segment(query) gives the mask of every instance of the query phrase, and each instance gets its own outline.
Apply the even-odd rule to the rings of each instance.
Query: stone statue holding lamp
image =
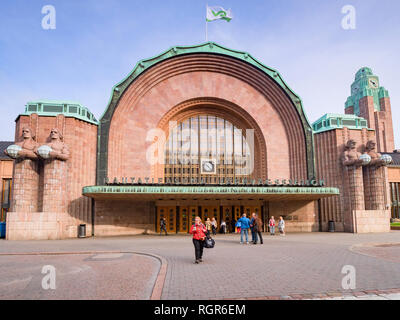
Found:
[[[392,162],[392,158],[391,156],[386,154],[382,155],[375,150],[376,146],[376,142],[372,140],[369,140],[366,145],[365,151],[364,155],[365,153],[371,157],[371,161],[369,164],[370,166],[374,166],[378,167],[390,164]]]
[[[64,161],[68,160],[70,156],[69,150],[67,146],[63,141],[63,136],[57,128],[52,128],[49,139],[51,141],[45,145],[40,146],[37,150],[37,154],[44,159],[55,160],[55,159],[59,160]]]
[[[357,167],[361,166],[366,165],[371,161],[371,157],[367,154],[365,154],[361,155],[360,153],[356,151],[356,142],[352,139],[351,139],[347,141],[344,152],[343,153],[341,159],[342,164],[345,166],[355,166]]]
[[[34,160],[38,159],[36,152],[38,145],[36,141],[35,142],[35,137],[32,133],[31,129],[27,127],[22,128],[22,141],[21,141],[9,146],[4,152],[8,156],[14,159],[22,159],[20,160],[27,159]]]

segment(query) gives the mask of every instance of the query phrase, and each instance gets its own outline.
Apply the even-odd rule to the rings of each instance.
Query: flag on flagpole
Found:
[[[219,6],[213,6],[211,7],[207,6],[207,10],[206,21],[208,22],[220,19],[226,20],[226,21],[230,22],[230,21],[233,17],[231,10],[231,9],[226,10],[223,8]]]

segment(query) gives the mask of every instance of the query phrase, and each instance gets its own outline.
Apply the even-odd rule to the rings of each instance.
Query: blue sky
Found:
[[[27,101],[41,99],[71,100],[80,102],[86,106],[99,118],[107,106],[112,86],[119,82],[131,71],[138,60],[156,55],[175,45],[190,45],[205,42],[205,6],[208,1],[198,0],[45,0],[1,0],[0,9],[0,140],[14,140],[14,119],[22,112]],[[210,22],[208,30],[209,40],[233,49],[247,51],[266,65],[278,70],[288,84],[302,99],[307,116],[312,123],[325,113],[343,113],[345,101],[350,93],[350,86],[358,69],[364,66],[371,67],[391,96],[395,132],[396,148],[400,148],[400,131],[398,127],[400,116],[400,70],[399,66],[400,46],[400,23],[398,17],[400,10],[400,0],[285,0],[209,1],[208,5],[218,5],[232,9],[235,18],[229,23],[222,21]],[[341,8],[349,4],[356,8],[356,30],[344,30],[341,25],[342,17]],[[56,8],[56,30],[42,30],[42,7],[49,4]]]

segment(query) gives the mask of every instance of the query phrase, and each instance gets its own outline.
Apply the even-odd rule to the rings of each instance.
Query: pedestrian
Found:
[[[206,222],[205,223],[206,228],[209,233],[213,232],[212,231],[212,224],[210,218],[207,218]]]
[[[164,231],[166,236],[168,235],[167,232],[166,225],[166,221],[164,217],[161,217],[160,220],[160,237],[163,230]]]
[[[211,222],[212,232],[214,236],[216,235],[217,227],[217,222],[215,218],[216,217],[212,217]]]
[[[246,243],[247,244],[249,244],[248,237],[248,230],[250,227],[250,219],[247,218],[245,213],[243,213],[241,218],[237,222],[241,224],[240,235],[241,233],[241,239],[240,243],[243,244],[243,235],[245,235]]]
[[[255,231],[255,241],[252,243],[257,244],[258,240],[259,237],[260,239],[260,244],[263,244],[263,239],[262,235],[263,227],[263,223],[261,219],[261,218],[257,217],[259,216],[257,214],[255,218],[255,223],[254,227]]]
[[[236,220],[234,219],[233,218],[230,226],[230,231],[231,233],[235,233],[236,224]]]
[[[221,222],[220,228],[221,228],[220,232],[224,234],[226,234],[227,230],[226,229],[226,223],[223,219]]]
[[[241,219],[239,218],[240,219],[236,222],[235,226],[236,228],[236,232],[239,233],[241,232],[241,222],[239,220]]]
[[[278,224],[278,229],[279,231],[281,236],[285,236],[285,222],[282,216],[280,216]]]
[[[275,235],[275,221],[274,216],[271,216],[270,220],[269,221],[270,234],[273,235]]]
[[[254,227],[256,218],[256,215],[253,211],[252,216],[250,222],[250,227],[252,239],[251,241],[254,243],[255,241],[256,234],[255,236],[256,231]]]
[[[206,238],[207,230],[204,224],[202,224],[201,220],[202,219],[198,216],[195,217],[195,222],[191,227],[190,232],[193,236],[192,241],[194,245],[195,251],[195,264],[199,264],[198,263],[203,261],[202,259],[204,244]]]

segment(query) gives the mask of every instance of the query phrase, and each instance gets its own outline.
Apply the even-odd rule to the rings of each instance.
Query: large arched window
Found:
[[[228,179],[252,177],[254,164],[253,157],[254,151],[253,142],[255,140],[249,137],[253,132],[251,129],[244,132],[225,119],[211,115],[198,115],[179,122],[181,123],[171,123],[168,137],[165,148],[165,161],[164,174],[165,178],[172,178],[181,181],[192,179],[203,179],[210,183],[224,182]]]

